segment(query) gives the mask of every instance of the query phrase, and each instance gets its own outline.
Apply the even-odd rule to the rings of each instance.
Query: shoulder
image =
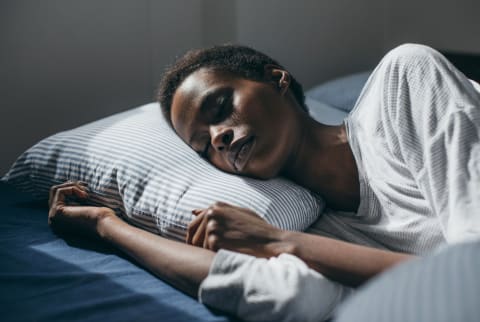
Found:
[[[425,60],[434,59],[444,59],[444,57],[436,50],[428,46],[423,45],[419,44],[408,43],[396,47],[391,50],[386,54],[382,60],[382,63],[413,63],[420,62]]]

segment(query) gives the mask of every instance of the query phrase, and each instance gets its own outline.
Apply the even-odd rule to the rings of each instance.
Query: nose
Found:
[[[212,126],[211,129],[211,144],[217,151],[221,151],[228,147],[231,142],[233,141],[234,133],[232,128],[220,127],[216,127]]]

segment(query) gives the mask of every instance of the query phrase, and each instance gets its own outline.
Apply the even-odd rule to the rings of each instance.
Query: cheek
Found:
[[[258,137],[257,145],[256,157],[251,164],[250,171],[257,176],[265,179],[277,176],[283,168],[289,154],[291,146],[292,124],[293,115],[288,110],[289,106],[282,105],[282,102],[272,100],[267,104],[259,106],[258,110],[250,112],[252,116],[251,123]]]
[[[268,102],[260,99],[250,99],[239,103],[237,107],[232,114],[232,120],[238,125],[245,125],[253,129],[257,132],[262,130],[269,126],[272,110]]]
[[[271,140],[276,138],[279,134],[285,130],[285,120],[286,116],[280,105],[271,105],[276,103],[274,102],[271,101],[263,103],[258,101],[257,104],[252,104],[247,107],[245,113],[241,113],[243,117],[240,124],[246,124],[252,130],[256,136],[266,139],[270,143]]]

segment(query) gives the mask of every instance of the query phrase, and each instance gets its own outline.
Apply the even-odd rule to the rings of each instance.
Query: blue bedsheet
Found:
[[[67,242],[57,237],[48,227],[46,202],[35,202],[27,195],[15,191],[7,185],[0,183],[0,320],[5,321],[231,321],[235,319],[213,312],[192,298],[182,293],[141,268],[107,245],[82,239],[72,239]]]

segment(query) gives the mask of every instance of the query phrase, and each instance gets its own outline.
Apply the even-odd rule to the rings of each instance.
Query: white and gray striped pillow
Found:
[[[41,198],[47,198],[50,186],[69,180],[85,180],[96,197],[91,200],[92,204],[112,207],[129,222],[155,233],[176,239],[184,239],[186,227],[192,218],[191,209],[206,207],[216,201],[221,201],[252,209],[271,223],[282,228],[292,230],[304,230],[321,214],[324,204],[319,197],[291,182],[280,178],[265,181],[230,175],[215,168],[200,157],[179,139],[163,118],[158,103],[151,103],[74,129],[56,134],[41,141],[21,155],[2,180],[8,182]]]

